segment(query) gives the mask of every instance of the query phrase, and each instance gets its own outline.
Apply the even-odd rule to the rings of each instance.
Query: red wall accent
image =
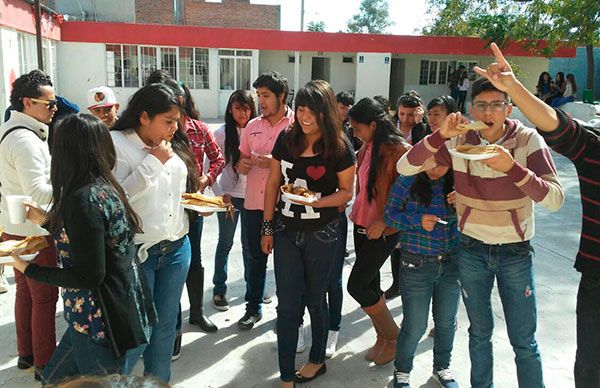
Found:
[[[35,21],[33,8],[23,1],[17,0],[0,0],[0,25],[16,29],[17,30],[35,34]],[[42,11],[42,36],[50,39],[57,40],[61,40],[61,28],[51,16]]]
[[[456,37],[416,36],[382,35],[337,33],[296,32],[272,30],[229,29],[186,26],[90,22],[64,22],[62,26],[62,40],[73,42],[137,44],[198,47],[296,51],[355,52],[373,52],[433,55],[437,54],[491,56],[491,50],[485,47],[485,42],[479,38]],[[512,42],[502,51],[509,56],[535,56],[517,43]],[[555,57],[576,57],[576,47],[565,47],[555,53]]]

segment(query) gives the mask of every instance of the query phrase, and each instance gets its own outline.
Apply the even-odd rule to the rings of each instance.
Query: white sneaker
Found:
[[[5,277],[4,272],[4,266],[0,266],[0,294],[8,292],[9,290],[10,285],[9,284]]]
[[[296,353],[301,353],[305,351],[305,335],[304,326],[300,324],[298,331],[298,340],[296,349]]]
[[[335,331],[329,330],[328,335],[326,347],[326,351],[325,355],[327,358],[331,358],[335,353],[336,351],[339,332],[340,331]]]

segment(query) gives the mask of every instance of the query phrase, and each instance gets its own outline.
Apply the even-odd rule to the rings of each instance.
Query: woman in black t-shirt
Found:
[[[277,338],[282,387],[292,387],[295,382],[307,382],[325,373],[325,351],[329,325],[325,292],[338,238],[338,206],[343,205],[352,199],[355,170],[355,156],[352,148],[343,134],[337,112],[335,94],[326,81],[316,80],[306,84],[296,95],[295,123],[289,128],[281,132],[272,151],[273,158],[265,192],[264,213],[261,244],[264,252],[270,254],[275,245],[274,259],[278,301]],[[311,316],[312,344],[308,363],[295,372],[295,356],[300,320],[304,310],[303,296]],[[303,187],[315,193],[316,200],[312,202],[292,201],[283,195],[278,199],[280,187],[284,183]],[[278,214],[274,223],[276,206]]]

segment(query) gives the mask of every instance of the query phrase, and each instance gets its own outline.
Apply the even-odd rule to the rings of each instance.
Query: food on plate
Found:
[[[457,129],[461,131],[462,132],[468,132],[469,130],[480,131],[488,128],[488,125],[486,124],[482,121],[476,121],[466,124],[462,123],[457,125]]]
[[[495,145],[473,145],[465,144],[456,147],[456,151],[465,154],[477,155],[480,154],[490,154],[497,153]]]
[[[281,190],[286,193],[301,196],[306,198],[308,199],[313,198],[317,195],[315,193],[303,187],[293,185],[292,183],[281,186]]]
[[[180,203],[203,207],[223,208],[227,209],[227,213],[233,218],[234,213],[235,209],[231,203],[225,202],[222,196],[215,196],[213,197],[204,195],[196,192],[197,193],[184,193],[182,196],[183,200]]]
[[[48,245],[46,238],[43,236],[29,236],[22,240],[9,240],[0,242],[0,256],[8,256],[12,254],[22,254],[22,255],[35,253],[47,247]]]

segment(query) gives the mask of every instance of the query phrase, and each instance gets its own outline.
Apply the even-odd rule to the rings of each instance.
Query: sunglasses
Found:
[[[30,97],[30,100],[35,103],[45,104],[46,105],[48,110],[50,110],[54,109],[57,105],[57,101],[56,99],[52,100],[48,100],[35,98]]]

